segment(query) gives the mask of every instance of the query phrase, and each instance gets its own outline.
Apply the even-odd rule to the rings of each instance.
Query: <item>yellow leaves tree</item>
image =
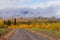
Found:
[[[0,19],[0,28],[3,27],[4,27],[4,20]]]

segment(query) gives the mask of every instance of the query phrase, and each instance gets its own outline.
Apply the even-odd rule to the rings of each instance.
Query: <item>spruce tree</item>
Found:
[[[14,20],[14,25],[16,25],[16,17]]]

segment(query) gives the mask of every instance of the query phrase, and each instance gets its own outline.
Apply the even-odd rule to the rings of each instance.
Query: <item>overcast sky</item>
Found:
[[[53,5],[56,6],[60,6],[60,0],[0,0],[0,9],[13,8],[25,8],[26,7],[35,8],[39,7],[44,8],[52,5],[53,7]]]
[[[51,15],[49,14],[51,16],[51,15],[55,15],[57,16],[60,17],[60,0],[0,0],[0,10],[9,9],[9,8],[15,8],[16,10],[17,8],[33,8],[33,9],[37,9],[38,8],[44,9],[42,10],[44,13],[51,13]],[[46,17],[48,14],[46,14]],[[51,11],[51,10],[53,10]],[[50,7],[50,8],[49,8]],[[45,10],[45,11],[44,10]],[[47,10],[47,11],[46,11]]]

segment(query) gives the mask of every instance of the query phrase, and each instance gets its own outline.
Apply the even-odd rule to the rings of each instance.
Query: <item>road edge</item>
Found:
[[[13,30],[3,36],[0,40],[7,40],[15,31],[15,29],[13,29]]]
[[[29,30],[30,31],[37,34],[38,35],[42,36],[42,37],[46,37],[49,38],[50,40],[60,40],[60,39],[56,39],[44,34],[40,32],[34,31],[34,30]],[[28,29],[27,29],[28,30]]]

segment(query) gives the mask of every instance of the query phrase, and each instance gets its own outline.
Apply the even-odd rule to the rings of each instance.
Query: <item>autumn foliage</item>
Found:
[[[8,20],[9,21],[1,20],[0,18],[0,27],[5,27],[6,26],[8,28],[37,28],[46,29],[53,30],[60,31],[60,22],[55,22],[45,21],[47,22],[40,20],[42,21],[26,21],[20,22],[22,21],[18,22],[17,22],[15,18],[14,21]]]
[[[15,25],[11,25],[10,28],[37,28],[46,29],[58,31],[60,30],[60,22],[58,23],[59,22],[55,23],[38,23],[34,24],[32,23],[28,25],[29,24],[25,24]]]
[[[0,28],[3,27],[4,27],[4,20],[0,19]]]

